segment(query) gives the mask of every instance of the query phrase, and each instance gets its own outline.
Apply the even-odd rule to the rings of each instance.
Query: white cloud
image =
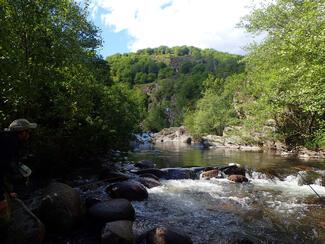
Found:
[[[112,28],[118,32],[126,29],[132,40],[129,44],[129,48],[133,51],[144,48],[151,47],[157,47],[161,45],[173,46],[182,45],[190,45],[202,48],[212,48],[233,53],[244,53],[242,48],[254,39],[241,29],[236,28],[236,24],[239,22],[241,17],[249,13],[251,4],[263,1],[261,0],[160,0],[94,0],[94,10],[100,8],[105,11],[101,18],[105,25]]]

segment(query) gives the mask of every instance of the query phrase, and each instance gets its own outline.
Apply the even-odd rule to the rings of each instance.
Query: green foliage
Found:
[[[233,55],[219,52],[209,49],[202,50],[194,47],[183,46],[170,48],[163,46],[154,49],[150,48],[123,55],[119,54],[108,57],[107,60],[110,66],[110,72],[115,82],[125,82],[132,85],[143,84],[150,86],[154,83],[159,85],[148,93],[148,89],[144,89],[149,97],[148,115],[143,122],[143,128],[147,130],[159,130],[167,126],[178,126],[183,124],[184,113],[189,110],[194,109],[196,102],[201,96],[203,81],[208,78],[208,74],[212,74],[216,77],[224,78],[232,74],[243,71],[243,64],[239,63],[241,57],[237,55]]]
[[[227,126],[236,124],[238,120],[238,116],[235,108],[233,102],[235,94],[238,92],[244,79],[244,75],[234,75],[224,79],[220,78],[216,78],[213,76],[209,76],[209,78],[203,82],[204,86],[203,96],[197,103],[195,110],[187,112],[185,119],[185,125],[196,138],[207,134],[213,134],[222,135],[223,129]]]
[[[59,162],[68,162],[106,151],[111,148],[126,146],[132,133],[137,127],[142,116],[143,98],[139,92],[132,90],[125,84],[116,84],[110,79],[108,63],[96,54],[96,49],[102,44],[96,27],[88,21],[87,9],[82,8],[72,0],[29,1],[3,0],[0,3],[0,107],[0,124],[2,128],[7,127],[10,122],[17,118],[24,117],[39,124],[39,128],[36,132],[34,148],[39,160]]]
[[[325,128],[323,123],[325,116],[325,71],[324,67],[325,53],[325,15],[324,2],[320,0],[306,0],[302,1],[290,0],[278,0],[262,8],[256,10],[242,22],[249,32],[255,33],[266,32],[267,36],[263,43],[251,47],[250,54],[246,58],[248,78],[247,91],[255,100],[247,107],[252,111],[261,110],[265,117],[273,117],[277,122],[279,132],[284,135],[287,143],[292,144],[309,144],[324,133]]]

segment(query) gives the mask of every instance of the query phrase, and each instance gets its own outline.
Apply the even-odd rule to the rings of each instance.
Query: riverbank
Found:
[[[167,142],[191,144],[195,146],[212,149],[221,148],[251,152],[273,152],[284,157],[297,157],[303,159],[325,159],[325,151],[320,150],[318,151],[310,150],[304,147],[296,147],[292,148],[279,140],[274,140],[266,139],[265,133],[256,134],[254,138],[247,139],[243,139],[238,132],[243,128],[241,127],[228,127],[224,129],[223,136],[212,135],[208,135],[198,139],[193,138],[186,129],[185,127],[172,127],[170,128],[166,128],[157,133],[146,134],[145,140],[139,141],[141,143],[146,143],[151,142],[155,144],[165,143]],[[265,126],[265,131],[268,132],[275,129],[271,126]]]

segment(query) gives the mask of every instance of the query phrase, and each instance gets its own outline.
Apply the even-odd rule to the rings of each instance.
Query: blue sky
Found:
[[[128,47],[128,43],[133,39],[128,35],[127,30],[123,30],[119,32],[115,32],[113,27],[109,27],[104,25],[104,24],[101,20],[101,15],[105,13],[104,9],[99,9],[97,13],[92,19],[95,25],[101,29],[101,36],[103,40],[103,46],[99,51],[104,58],[110,55],[118,53],[125,53],[131,51]]]
[[[100,51],[103,57],[117,53],[124,53],[150,47],[153,48],[163,45],[170,46],[179,46],[184,45],[195,46],[201,48],[210,48],[231,53],[241,54],[245,54],[244,47],[255,40],[259,40],[262,38],[254,38],[243,30],[236,27],[242,17],[248,14],[254,5],[266,1],[260,0],[91,0],[91,18],[95,25],[101,29],[104,42],[103,47]]]

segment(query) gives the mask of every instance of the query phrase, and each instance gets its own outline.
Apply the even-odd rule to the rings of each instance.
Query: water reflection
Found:
[[[202,166],[213,166],[224,165],[233,162],[239,163],[244,166],[255,169],[264,168],[275,168],[279,167],[284,168],[288,168],[300,165],[307,165],[312,167],[316,167],[320,169],[325,169],[325,161],[315,160],[304,160],[291,157],[282,157],[273,153],[246,152],[235,150],[219,148],[221,149],[202,149],[185,144],[173,143],[165,143],[161,144],[156,144],[155,146],[147,145],[131,155],[134,160],[149,159],[153,160],[159,168],[170,167],[179,167]]]

